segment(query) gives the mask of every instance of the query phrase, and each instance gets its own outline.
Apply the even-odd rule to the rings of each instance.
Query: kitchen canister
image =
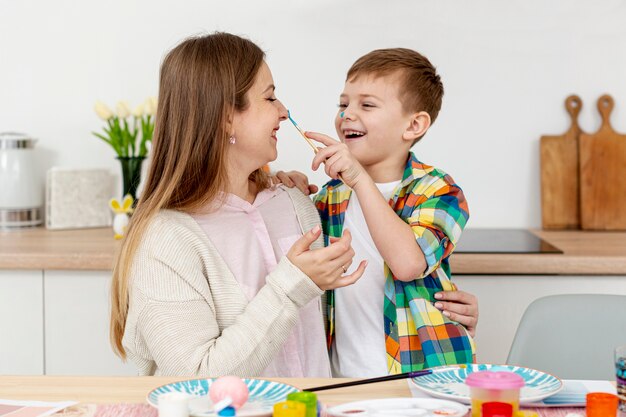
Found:
[[[0,229],[10,229],[36,226],[43,223],[43,206],[44,200],[43,183],[36,160],[34,145],[36,140],[29,136],[21,133],[5,132],[0,134]]]

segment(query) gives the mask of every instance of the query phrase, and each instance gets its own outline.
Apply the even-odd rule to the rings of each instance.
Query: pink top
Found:
[[[265,277],[275,269],[281,257],[285,256],[295,241],[303,235],[291,199],[286,191],[280,187],[259,192],[252,204],[232,194],[227,194],[224,203],[219,209],[208,214],[194,215],[193,217],[212,242],[239,284],[245,296],[251,300],[266,283]],[[275,358],[261,375],[265,377],[330,377],[330,365],[325,343],[325,334],[320,299],[316,299],[300,309],[300,318],[284,344],[279,350]]]
[[[513,372],[503,371],[494,372],[490,371],[477,371],[469,374],[465,381],[466,385],[477,388],[500,390],[518,389],[523,387],[525,383],[524,379],[519,375]]]

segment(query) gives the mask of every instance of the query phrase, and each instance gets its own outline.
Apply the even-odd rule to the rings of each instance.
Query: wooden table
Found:
[[[0,376],[0,398],[15,400],[66,401],[75,401],[86,404],[90,403],[101,404],[124,403],[145,403],[147,394],[154,388],[172,382],[183,380],[188,378],[162,377],[93,377],[41,376]],[[376,398],[411,397],[407,380],[398,380],[386,382],[318,392],[318,399],[326,405],[334,405],[354,401]],[[295,378],[270,379],[292,385],[302,389],[315,386],[344,382],[351,379]]]

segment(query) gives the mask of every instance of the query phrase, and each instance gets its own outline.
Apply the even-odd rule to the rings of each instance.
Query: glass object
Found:
[[[615,356],[616,382],[617,394],[619,398],[619,408],[621,412],[626,412],[626,345],[622,345],[615,349]]]
[[[142,164],[145,158],[140,156],[136,157],[117,157],[121,164],[123,185],[123,196],[127,195],[131,195],[136,205],[137,198],[136,194],[141,178],[141,174]]]

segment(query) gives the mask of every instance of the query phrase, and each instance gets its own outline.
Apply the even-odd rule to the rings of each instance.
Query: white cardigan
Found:
[[[243,377],[257,376],[267,367],[290,333],[299,316],[299,308],[323,294],[321,289],[285,257],[280,260],[276,269],[266,277],[266,284],[251,301],[247,300],[234,277],[205,233],[189,215],[178,211],[164,210],[156,215],[147,228],[133,260],[129,285],[130,302],[123,343],[129,358],[137,364],[142,375],[206,376],[237,375]],[[319,216],[311,200],[296,189],[288,189],[303,233],[320,223]],[[324,245],[321,235],[311,248],[319,248]]]

